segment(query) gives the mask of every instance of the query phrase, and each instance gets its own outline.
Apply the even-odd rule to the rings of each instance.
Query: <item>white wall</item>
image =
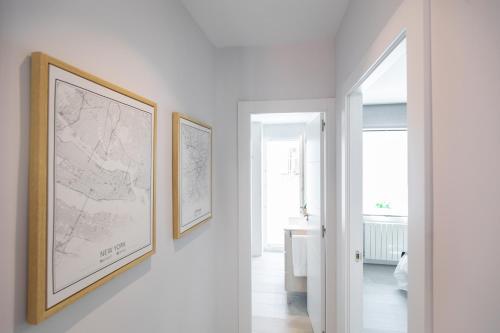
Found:
[[[436,333],[446,332],[463,333],[470,332],[487,333],[500,332],[500,319],[498,312],[500,270],[497,257],[498,236],[500,232],[500,213],[498,206],[500,195],[500,160],[498,156],[500,141],[500,114],[498,110],[500,83],[500,22],[497,17],[500,12],[500,2],[495,0],[471,1],[442,0],[430,1],[431,5],[432,121],[433,181],[433,229],[426,234],[433,239],[433,328]],[[378,6],[380,16],[376,23],[367,19],[367,15],[373,11],[366,9],[367,2],[352,1],[336,41],[337,101],[343,103],[343,86],[350,74],[366,54],[384,26],[398,7],[386,1],[371,1],[369,5]]]
[[[216,227],[218,233],[224,240],[219,243],[218,260],[217,269],[219,273],[218,280],[218,332],[237,333],[238,321],[238,259],[237,196],[238,192],[237,163],[237,102],[243,100],[264,100],[321,98],[334,96],[334,41],[322,41],[272,47],[238,48],[226,48],[217,50],[216,121],[218,127],[214,134],[215,145],[214,149],[215,159],[221,161],[219,168],[215,169],[218,187],[216,191],[215,204],[219,214],[219,222]]]
[[[338,93],[341,88],[342,83],[346,81],[353,70],[362,60],[371,45],[380,32],[385,26],[387,22],[404,0],[372,0],[368,1],[360,0],[351,0],[336,36],[335,41],[335,63],[336,73],[335,80]],[[340,98],[336,100],[342,102]]]
[[[305,135],[306,122],[302,123],[278,124],[263,124],[263,132],[264,140],[296,140],[300,138],[300,136]]]
[[[334,43],[332,39],[312,42],[269,47],[227,48],[217,49],[218,75],[226,80],[232,88],[239,91],[236,95],[238,100],[265,100],[319,98],[330,97],[334,94],[335,85],[334,56]],[[220,94],[227,93],[228,97],[232,95],[230,91],[219,91]]]
[[[496,0],[470,1],[442,0],[431,2],[432,34],[432,98],[433,114],[434,188],[434,332],[479,333],[500,332],[499,299],[500,264],[498,258],[498,249],[500,230],[500,129],[500,93],[500,2]]]
[[[398,128],[407,128],[407,116],[406,103],[402,103],[400,104],[389,104],[367,105],[363,105],[363,129]]]
[[[223,216],[218,205],[214,219],[183,239],[176,242],[172,241],[171,212],[171,112],[175,110],[188,113],[210,123],[215,124],[215,50],[182,6],[175,0],[121,1],[80,0],[76,1],[2,0],[0,4],[0,144],[1,153],[0,174],[0,333],[19,332],[215,332],[215,243],[219,238],[215,227]],[[29,56],[32,51],[42,51],[158,102],[157,197],[157,253],[150,259],[96,290],[38,326],[31,326],[25,323],[27,254],[27,223],[29,88],[30,61]]]

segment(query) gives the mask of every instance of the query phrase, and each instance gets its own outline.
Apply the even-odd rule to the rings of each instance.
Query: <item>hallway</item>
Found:
[[[500,232],[500,0],[271,0],[151,0],[147,1],[47,0],[0,0],[0,155],[0,259],[3,271],[0,290],[0,333],[500,333],[500,264],[495,256]]]

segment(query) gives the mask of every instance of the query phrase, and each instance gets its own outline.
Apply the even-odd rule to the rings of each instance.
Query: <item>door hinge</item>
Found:
[[[322,132],[324,132],[326,124],[325,120],[322,120],[321,127]]]
[[[323,224],[322,226],[322,236],[324,239],[326,232],[326,228]]]

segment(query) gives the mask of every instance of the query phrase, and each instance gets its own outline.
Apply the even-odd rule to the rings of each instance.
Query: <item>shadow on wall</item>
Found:
[[[28,196],[29,130],[30,95],[30,83],[31,57],[27,56],[22,63],[19,70],[20,96],[20,145],[18,165],[20,169],[18,182],[16,217],[15,278],[14,301],[15,306],[14,313],[15,333],[33,331],[35,326],[26,323],[28,256],[28,209]],[[79,300],[75,303],[36,326],[36,331],[55,333],[54,327],[59,332],[65,332],[101,305],[132,283],[147,273],[152,268],[150,259],[131,269],[125,274],[121,274],[108,283],[98,288],[98,293],[92,292]],[[49,325],[53,321],[57,321],[57,325]]]
[[[183,249],[187,246],[191,244],[197,239],[207,232],[207,229],[211,227],[213,216],[210,220],[197,226],[188,232],[179,239],[174,240],[174,246],[175,252],[177,252]],[[157,237],[158,239],[158,234]]]

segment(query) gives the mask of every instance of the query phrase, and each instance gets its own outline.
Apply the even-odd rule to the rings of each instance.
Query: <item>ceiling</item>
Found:
[[[288,124],[307,123],[317,117],[319,113],[308,112],[310,113],[270,113],[252,114],[251,119],[252,122],[259,122],[263,124]]]
[[[334,37],[347,7],[349,0],[181,0],[196,21],[205,32],[210,40],[218,47],[239,46],[254,46],[291,43],[330,38]]]
[[[385,104],[406,103],[407,99],[407,80],[406,39],[404,39],[382,62],[362,84],[361,89],[363,97],[363,104],[367,105],[374,104]]]

